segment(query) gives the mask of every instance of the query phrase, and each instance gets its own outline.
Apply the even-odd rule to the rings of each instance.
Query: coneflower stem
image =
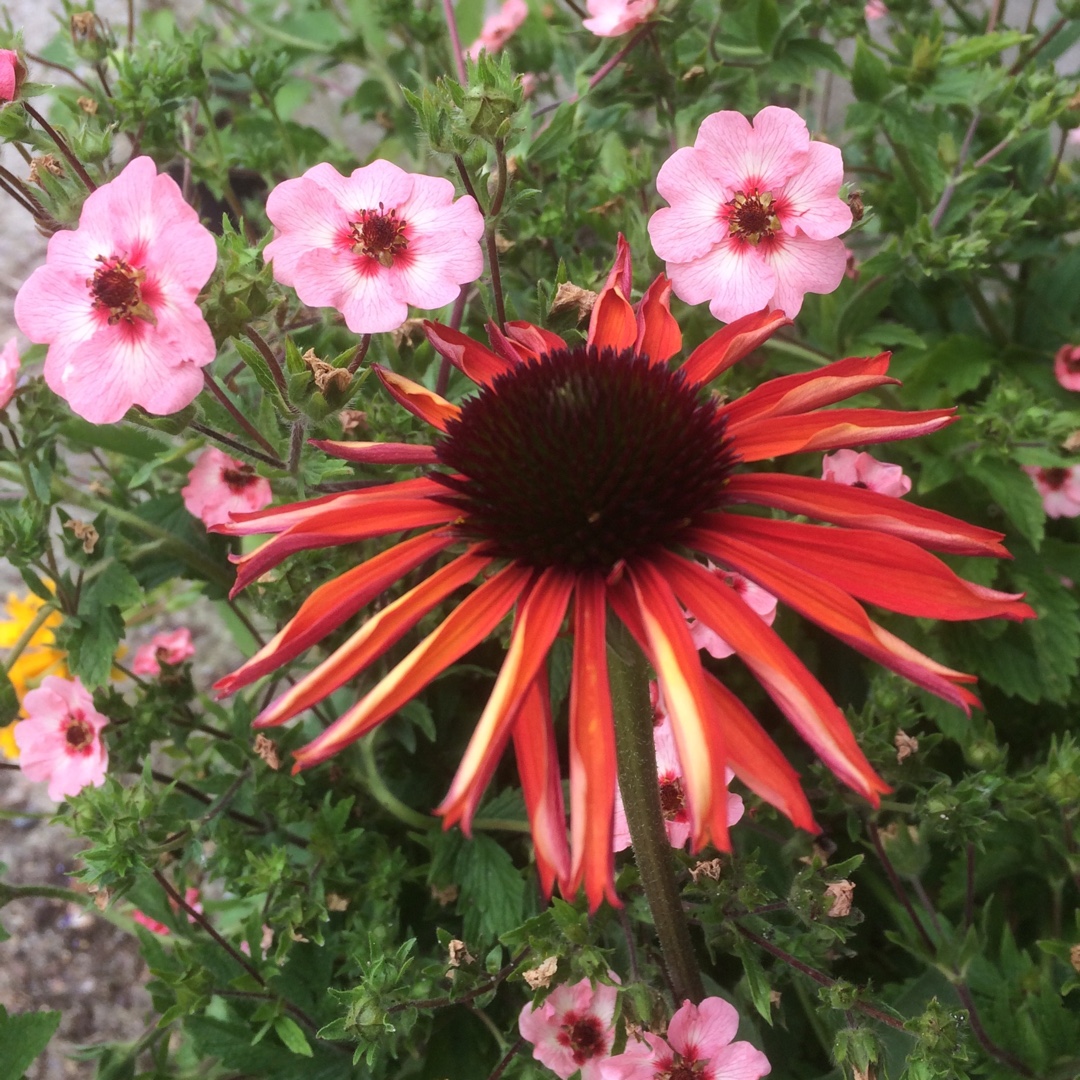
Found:
[[[652,916],[675,1000],[680,1004],[687,999],[696,1004],[705,997],[702,981],[675,877],[675,861],[662,814],[653,732],[653,711],[649,689],[649,667],[642,652],[620,623],[609,627],[608,661],[616,739],[618,776],[635,858]]]

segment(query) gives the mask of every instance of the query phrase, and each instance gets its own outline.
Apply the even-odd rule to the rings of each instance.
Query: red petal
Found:
[[[479,720],[448,792],[436,812],[444,816],[444,825],[460,822],[464,831],[468,834],[474,813],[506,744],[517,710],[544,662],[563,621],[575,579],[568,571],[550,567],[542,572],[520,603],[506,656],[487,703]]]
[[[943,513],[908,503],[898,498],[822,480],[776,473],[755,473],[732,476],[725,489],[725,502],[751,503],[838,524],[872,529],[898,536],[930,549],[964,555],[1010,557],[1000,543],[1004,534],[971,525]]]
[[[689,382],[704,385],[748,355],[766,341],[777,329],[792,322],[782,311],[763,310],[734,321],[712,336],[694,350],[681,369]]]
[[[458,417],[461,409],[434,392],[410,380],[379,365],[371,366],[387,390],[396,401],[414,415],[441,431],[445,431],[447,422]]]
[[[486,330],[490,341],[495,352],[510,365],[511,369],[521,363],[538,358],[539,354],[527,345],[519,343],[510,337],[493,321],[489,320],[486,325]]]
[[[632,278],[630,249],[621,233],[618,242],[616,259],[612,270],[592,309],[587,342],[599,349],[609,347],[619,351],[631,348],[635,344],[638,334],[636,317],[628,298],[632,287]]]
[[[1023,594],[1006,594],[963,580],[935,556],[906,540],[869,531],[731,515],[706,515],[710,528],[719,534],[744,541],[830,583],[860,599],[903,614],[951,621],[999,617],[1020,621],[1035,615],[1027,605],[1018,602]]]
[[[515,753],[534,844],[537,867],[544,896],[550,898],[556,879],[565,897],[574,895],[570,883],[570,851],[566,835],[566,823],[559,761],[550,705],[550,694],[546,672],[542,668],[523,700],[512,728]]]
[[[533,353],[538,356],[566,350],[567,346],[564,340],[557,335],[547,330],[524,321],[511,321],[506,324],[506,335],[515,342],[527,348]]]
[[[246,555],[236,558],[237,578],[229,596],[234,596],[254,580],[292,554],[298,551],[351,543],[395,532],[446,523],[459,515],[460,511],[426,498],[375,500],[360,513],[352,506],[325,512],[302,524],[292,526]]]
[[[513,365],[496,355],[480,343],[455,329],[432,321],[424,321],[424,328],[426,335],[436,351],[478,385],[488,386],[500,375],[512,370]]]
[[[714,701],[729,753],[729,764],[737,777],[759,796],[782,812],[798,827],[816,834],[821,831],[813,818],[812,811],[800,784],[799,776],[744,704],[714,676],[706,672],[706,686]]]
[[[528,582],[531,570],[516,564],[510,564],[483,583],[469,596],[423,641],[356,704],[314,740],[294,753],[297,762],[293,771],[320,763],[362,736],[396,711],[442,672],[491,633],[510,609]]]
[[[469,583],[491,562],[490,558],[477,555],[472,549],[440,569],[405,594],[377,612],[339,648],[260,713],[255,722],[255,727],[267,727],[281,724],[329,695],[379,657],[410,630],[428,613],[457,589]]]
[[[583,574],[577,582],[573,614],[574,648],[570,698],[570,777],[572,865],[569,898],[584,884],[590,910],[594,912],[605,898],[615,907],[621,906],[614,884],[613,823],[616,783],[616,752],[606,651],[606,604],[604,583],[597,575]]]
[[[362,463],[422,465],[437,463],[435,447],[430,445],[401,443],[339,441],[310,439],[309,444],[336,458]]]
[[[841,401],[867,390],[886,384],[899,385],[899,380],[886,376],[890,354],[884,353],[870,358],[848,358],[831,363],[820,370],[776,378],[762,384],[721,410],[731,424],[762,417],[797,414]]]
[[[239,669],[219,680],[213,688],[221,697],[230,694],[266,674],[279,668],[341,625],[396,581],[454,542],[454,538],[440,529],[404,541],[322,585],[306,599],[294,617],[265,645]]]
[[[866,656],[970,713],[970,705],[979,705],[978,699],[965,689],[955,686],[955,682],[973,683],[976,677],[949,669],[907,645],[875,624],[847,592],[799,568],[788,561],[769,554],[762,546],[735,539],[728,531],[691,529],[682,537],[686,545],[722,562],[753,580],[784,603]]]
[[[650,286],[639,303],[637,313],[637,339],[634,350],[639,354],[646,356],[655,363],[663,363],[679,352],[682,346],[681,330],[670,310],[671,285],[666,276],[661,274]]]
[[[724,637],[795,727],[838,778],[877,806],[879,793],[890,790],[869,765],[838,707],[795,655],[767,625],[739,599],[732,589],[701,565],[661,550],[654,557],[660,571],[670,580],[680,600],[703,623]]]
[[[828,450],[905,439],[931,433],[955,421],[956,409],[918,411],[895,411],[871,409],[832,409],[794,416],[756,418],[729,426],[727,432],[743,462],[748,462],[813,450]]]
[[[630,247],[624,236],[620,231],[617,238],[617,247],[616,256],[611,270],[605,284],[605,288],[617,287],[624,297],[629,297],[632,290],[632,260]]]

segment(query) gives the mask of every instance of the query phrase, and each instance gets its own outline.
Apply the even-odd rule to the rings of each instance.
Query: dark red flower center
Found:
[[[351,223],[352,247],[353,252],[374,259],[387,269],[393,265],[394,258],[407,248],[409,239],[404,235],[408,222],[398,218],[396,208],[385,211],[382,202],[377,210],[363,209],[358,220]]]
[[[69,752],[74,753],[88,753],[92,746],[94,737],[93,729],[85,720],[81,712],[77,712],[70,715],[64,733],[66,745]]]
[[[681,779],[677,777],[666,777],[660,779],[660,797],[662,814],[666,820],[673,821],[678,819],[680,815],[684,815],[685,809],[683,785]]]
[[[564,1019],[556,1040],[570,1050],[575,1064],[580,1066],[592,1058],[606,1053],[607,1043],[604,1028],[599,1018],[590,1014],[580,1014],[572,1011],[565,1014]]]
[[[231,491],[238,494],[242,492],[258,479],[253,466],[246,464],[238,464],[222,469],[221,478],[227,484]]]
[[[753,245],[757,245],[763,238],[779,231],[781,226],[773,197],[768,191],[763,193],[755,190],[749,194],[739,192],[725,205],[722,215],[727,219],[730,235]]]
[[[580,345],[523,363],[465,402],[436,447],[438,459],[461,477],[436,476],[450,490],[446,500],[463,512],[456,529],[466,539],[486,541],[490,553],[537,567],[592,568],[607,572],[622,560],[672,542],[705,511],[716,509],[735,463],[716,402],[677,372],[633,353]]]
[[[143,270],[131,267],[125,259],[117,256],[110,257],[98,256],[96,261],[101,264],[86,283],[91,292],[93,307],[109,312],[108,323],[114,325],[122,320],[132,323],[137,317],[151,323],[157,322],[153,313],[143,300],[142,285],[147,277]]]
[[[708,1059],[703,1059],[695,1061],[686,1061],[677,1054],[670,1068],[656,1074],[656,1080],[701,1080],[701,1076]]]
[[[1065,485],[1069,478],[1069,470],[1062,467],[1048,467],[1040,470],[1039,477],[1047,486],[1055,490],[1059,489]]]

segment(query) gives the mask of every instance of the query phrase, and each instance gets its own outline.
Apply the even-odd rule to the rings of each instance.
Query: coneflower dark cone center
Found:
[[[491,553],[539,567],[606,570],[657,545],[673,543],[701,513],[717,507],[736,459],[726,439],[716,404],[676,372],[627,351],[580,346],[523,363],[468,400],[437,445],[437,458],[464,478],[437,477],[451,490],[447,500],[462,511],[461,534],[471,540],[483,540]]]

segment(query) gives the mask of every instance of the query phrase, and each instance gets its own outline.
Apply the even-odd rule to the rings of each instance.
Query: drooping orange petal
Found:
[[[565,812],[558,754],[551,712],[549,687],[545,668],[541,669],[521,703],[512,730],[515,754],[533,839],[538,873],[545,898],[550,898],[556,879],[563,894],[569,898],[573,893],[570,883],[570,849],[567,841]]]
[[[314,740],[294,753],[296,761],[294,772],[320,763],[362,736],[395,712],[442,672],[490,634],[510,609],[527,584],[531,570],[516,564],[510,564],[483,583],[469,596],[422,642],[357,703]]]
[[[955,408],[919,411],[897,411],[870,409],[832,409],[791,416],[756,418],[729,426],[727,432],[742,460],[748,462],[813,450],[829,450],[905,439],[932,433],[956,421]]]
[[[433,464],[437,462],[435,447],[430,445],[389,442],[372,442],[319,440],[308,440],[309,444],[336,458],[362,463],[379,464],[411,464],[420,465]]]
[[[1001,544],[1004,534],[972,525],[940,512],[906,502],[902,499],[819,479],[773,473],[749,473],[731,476],[724,493],[725,502],[755,504],[842,525],[871,529],[901,537],[928,549],[957,554],[978,556],[1011,557]]]
[[[278,669],[341,625],[397,580],[454,542],[454,537],[440,529],[403,541],[320,586],[306,599],[294,617],[265,645],[238,669],[216,682],[213,689],[221,696],[231,694],[262,676]]]
[[[696,348],[681,368],[688,382],[703,385],[710,381],[758,348],[779,328],[792,322],[781,310],[770,311],[764,310],[733,321]]]
[[[670,309],[671,282],[662,273],[649,287],[639,303],[637,311],[637,338],[634,352],[648,357],[654,363],[665,363],[683,347],[681,331]]]
[[[576,585],[573,616],[574,648],[569,710],[571,831],[572,868],[568,899],[584,884],[590,911],[595,911],[606,897],[613,906],[621,906],[614,884],[613,828],[616,782],[616,751],[606,649],[606,599],[603,581],[596,575],[582,573]]]
[[[499,376],[513,369],[513,365],[494,353],[472,338],[448,326],[430,320],[423,323],[426,336],[436,351],[478,385],[488,386]]]
[[[839,708],[796,656],[770,628],[736,596],[733,590],[701,565],[662,550],[653,557],[659,569],[671,583],[681,602],[704,624],[724,637],[794,726],[837,777],[876,806],[881,793],[890,790],[876,774],[864,756]]]
[[[458,417],[460,408],[434,392],[409,379],[379,365],[371,365],[374,371],[387,390],[395,400],[411,413],[440,431],[445,431],[447,422]]]
[[[715,719],[713,702],[706,692],[699,653],[691,638],[687,623],[669,584],[653,559],[641,559],[628,566],[627,575],[634,591],[637,607],[649,646],[648,654],[656,672],[672,724],[679,760],[683,770],[685,801],[690,819],[693,850],[698,850],[710,840],[723,850],[731,850],[727,827],[725,770],[726,756],[722,733]]]
[[[455,508],[424,498],[375,500],[361,512],[348,508],[326,512],[308,522],[290,527],[246,555],[231,557],[237,565],[237,578],[229,596],[234,596],[254,580],[289,556],[299,551],[345,544],[410,529],[448,523],[460,513]]]
[[[706,686],[716,706],[719,721],[725,733],[730,766],[738,778],[760,797],[784,814],[798,827],[815,834],[821,831],[813,818],[812,811],[801,786],[798,774],[740,699],[710,673],[706,672]]]
[[[567,346],[563,339],[550,331],[527,322],[514,320],[506,323],[506,335],[515,342],[526,347],[537,356],[565,350]]]
[[[610,348],[620,351],[633,347],[638,337],[637,319],[629,299],[632,286],[632,273],[630,249],[624,238],[620,233],[614,266],[592,309],[590,320],[587,343],[599,349]]]
[[[630,297],[632,289],[632,256],[630,247],[624,235],[620,232],[617,238],[617,248],[614,262],[605,284],[605,288],[618,288],[624,297]]]
[[[938,558],[906,540],[865,530],[815,525],[730,514],[706,516],[716,531],[755,546],[865,601],[907,615],[954,621],[999,617],[1018,621],[1035,616],[1033,610],[1021,602],[1022,594],[1006,594],[961,579]]]
[[[815,371],[771,379],[721,409],[721,414],[727,416],[729,425],[755,418],[796,414],[839,402],[864,391],[888,384],[899,385],[899,381],[886,375],[891,354],[883,353],[874,357],[842,359]]]
[[[329,695],[384,653],[428,613],[457,589],[469,583],[491,562],[490,558],[476,555],[475,547],[441,568],[412,589],[376,613],[341,646],[260,713],[255,722],[255,727],[267,727],[281,724]]]
[[[979,704],[978,699],[969,691],[954,684],[975,682],[975,677],[943,666],[885,631],[870,619],[862,607],[845,591],[768,552],[759,545],[747,543],[722,530],[690,529],[682,538],[686,545],[720,561],[754,581],[784,603],[871,659],[970,713],[970,706]]]
[[[563,621],[573,586],[573,574],[558,568],[548,567],[541,573],[520,602],[507,653],[494,686],[446,795],[436,812],[444,816],[444,826],[459,822],[467,835],[470,831],[472,817],[502,753],[518,708],[544,662]]]

